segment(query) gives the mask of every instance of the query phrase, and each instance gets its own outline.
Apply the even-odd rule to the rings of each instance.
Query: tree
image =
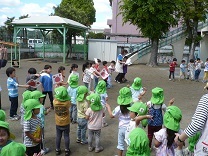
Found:
[[[59,6],[55,7],[54,6],[55,15],[73,20],[78,22],[88,27],[90,27],[95,21],[95,15],[96,9],[95,11],[93,0],[62,0],[61,4]],[[69,30],[67,33],[67,41],[69,44],[69,50],[66,57],[67,58],[69,54],[72,50],[72,37],[73,35],[75,42],[76,40],[76,36],[82,35],[80,34],[82,33],[78,30]]]
[[[149,61],[149,65],[154,66],[158,65],[157,64],[157,60],[158,46],[159,40],[163,35],[169,31],[170,27],[176,26],[178,23],[177,4],[179,4],[180,0],[123,0],[120,6],[122,17],[123,15],[123,21],[124,23],[129,22],[134,25],[138,27],[143,35],[151,40],[151,56]]]
[[[186,26],[186,31],[188,35],[186,43],[188,44],[189,48],[189,52],[190,56],[189,57],[190,59],[194,59],[194,56],[195,48],[198,43],[201,39],[201,36],[197,34],[198,27],[198,23],[206,20],[206,15],[208,7],[208,1],[200,0],[183,0],[182,2],[181,8],[180,10],[183,21],[183,22]]]
[[[14,29],[12,25],[13,20],[14,22],[15,17],[10,17],[12,18],[7,17],[7,20],[3,23],[7,26],[5,26],[6,28],[7,34],[9,37],[9,41],[12,42],[13,40],[13,35]]]
[[[25,28],[23,28],[22,35],[21,37],[23,37],[23,42],[27,47],[27,29]],[[28,18],[29,17],[28,13],[27,15],[23,15],[18,18],[20,19]]]
[[[87,36],[88,39],[105,39],[105,35],[103,33],[99,33],[89,32],[89,34]]]

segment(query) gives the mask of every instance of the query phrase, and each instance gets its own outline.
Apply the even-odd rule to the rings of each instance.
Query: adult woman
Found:
[[[197,132],[201,132],[201,136],[200,136],[198,141],[196,145],[195,146],[194,152],[194,156],[207,156],[208,154],[208,115],[208,94],[206,94],[202,96],[195,111],[195,114],[193,115],[191,123],[188,126],[181,135],[177,134],[175,138],[175,143],[176,141],[178,145],[182,145],[187,138],[190,137],[194,136]],[[208,89],[208,82],[204,88],[207,89]]]
[[[123,64],[126,62],[123,62],[123,58],[125,55],[125,50],[123,49],[122,48],[121,52],[117,57],[117,59],[115,67],[115,71],[119,73],[118,74],[115,79],[116,82],[121,83],[122,82],[123,72]]]

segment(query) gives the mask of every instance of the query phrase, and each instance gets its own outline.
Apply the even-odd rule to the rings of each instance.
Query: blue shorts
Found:
[[[125,132],[127,128],[128,127],[119,127],[118,134],[118,142],[117,149],[122,150],[126,149],[125,148],[125,140],[124,142],[125,138]]]

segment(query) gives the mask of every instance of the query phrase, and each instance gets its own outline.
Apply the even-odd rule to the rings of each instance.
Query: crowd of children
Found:
[[[29,156],[46,154],[50,151],[45,145],[44,131],[45,123],[45,116],[53,109],[55,114],[56,134],[56,146],[55,151],[56,155],[60,155],[62,151],[60,147],[62,135],[64,135],[65,151],[64,149],[65,156],[69,156],[71,152],[70,147],[70,123],[77,124],[77,137],[76,142],[83,145],[88,144],[88,148],[89,152],[95,151],[95,154],[104,150],[104,148],[101,144],[101,129],[109,125],[106,121],[107,113],[112,118],[118,118],[119,122],[118,127],[118,145],[117,143],[118,156],[124,155],[125,151],[127,156],[150,156],[151,151],[155,150],[157,156],[187,156],[193,151],[193,147],[196,142],[196,137],[189,142],[190,148],[183,150],[183,146],[177,144],[174,140],[177,133],[181,133],[180,124],[182,117],[182,112],[178,107],[173,105],[175,99],[170,99],[168,107],[164,103],[164,90],[158,87],[152,88],[152,96],[149,101],[143,103],[142,98],[148,90],[142,86],[142,79],[138,77],[135,78],[131,86],[124,87],[119,90],[119,95],[116,100],[118,105],[113,111],[108,103],[108,99],[107,88],[112,88],[112,74],[115,70],[115,61],[111,61],[110,66],[107,66],[107,62],[103,60],[103,67],[100,66],[101,61],[98,59],[97,61],[84,63],[82,70],[83,72],[82,77],[79,76],[77,64],[72,64],[69,76],[67,82],[64,82],[65,74],[65,67],[60,66],[58,70],[62,77],[62,81],[55,84],[53,82],[52,68],[49,64],[44,66],[44,70],[37,74],[36,68],[29,68],[26,82],[40,78],[42,93],[35,88],[28,85],[20,85],[17,78],[14,68],[10,67],[5,71],[8,77],[7,84],[9,99],[11,101],[10,114],[10,120],[19,120],[20,116],[23,134],[23,141],[24,145],[17,143],[12,140],[12,135],[9,130],[9,126],[5,119],[5,113],[0,109],[0,135],[6,135],[6,139],[0,142],[0,156],[9,151],[11,146],[20,149]],[[194,65],[195,73],[195,80],[198,80],[202,63],[199,58],[193,65],[191,60],[188,66],[189,72]],[[18,103],[18,87],[27,88],[24,92],[20,111],[21,116],[17,115]],[[123,58],[123,72],[117,76],[117,82],[126,82],[125,74],[127,73],[127,66],[125,63],[127,58]],[[169,77],[174,79],[174,75],[177,59],[173,59],[173,61],[170,65],[170,73]],[[186,78],[185,69],[185,61],[182,61],[180,67],[181,71],[180,76]],[[49,108],[44,108],[45,100],[47,93],[51,102]],[[82,79],[84,85],[79,85],[79,79]],[[208,72],[208,62],[205,66]],[[144,129],[147,125],[147,135]],[[101,74],[104,70],[105,75]],[[88,137],[85,136],[88,131]]]
[[[197,60],[191,59],[190,60],[186,66],[186,60],[182,60],[180,66],[180,71],[179,82],[182,78],[187,79],[191,79],[189,80],[199,82],[199,78],[202,68],[203,64],[204,66],[204,74],[202,82],[204,83],[208,82],[208,58],[207,58],[205,63],[202,62],[200,58],[195,59]],[[169,80],[171,80],[175,81],[175,69],[177,65],[177,59],[175,58],[173,58],[169,65]]]

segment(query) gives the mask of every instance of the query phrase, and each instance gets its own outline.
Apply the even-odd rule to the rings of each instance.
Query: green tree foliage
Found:
[[[187,43],[189,47],[190,59],[194,59],[194,53],[196,45],[198,44],[202,37],[197,34],[198,27],[198,23],[206,20],[206,16],[208,7],[208,1],[206,0],[183,0],[180,7],[181,7],[180,11],[182,18],[183,22],[186,26],[187,29],[186,30],[188,35],[186,43]]]
[[[123,17],[123,21],[124,23],[129,22],[134,25],[138,27],[143,35],[151,40],[152,43],[151,48],[151,56],[149,61],[149,65],[154,66],[158,65],[157,64],[158,43],[160,38],[166,33],[169,31],[170,27],[174,26],[178,24],[178,18],[177,9],[178,11],[177,4],[181,1],[179,0],[123,0],[121,4],[120,5],[121,13]]]
[[[8,17],[7,16],[7,20],[4,22],[7,34],[9,37],[9,41],[12,42],[13,38],[13,33],[14,29],[12,25],[13,20],[14,22],[15,17],[10,17],[12,18]]]
[[[55,15],[73,20],[78,22],[88,27],[90,27],[95,21],[95,17],[96,9],[95,11],[93,0],[62,0],[61,4],[59,6],[55,7],[54,6]],[[67,56],[68,58],[69,52],[71,52],[72,36],[73,36],[75,41],[76,41],[76,37],[77,35],[81,35],[81,32],[77,30],[69,30],[67,33],[67,42],[69,45],[69,50],[71,50],[67,52]],[[57,35],[61,36],[56,32],[56,39],[58,38]]]
[[[89,32],[89,34],[87,36],[88,39],[105,39],[105,35],[103,33],[99,33]]]

